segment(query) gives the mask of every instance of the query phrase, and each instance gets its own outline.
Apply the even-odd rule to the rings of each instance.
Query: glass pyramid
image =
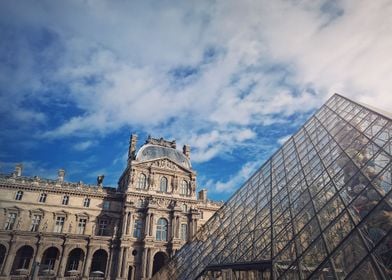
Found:
[[[155,275],[154,279],[357,279],[392,279],[392,122],[391,117],[335,94],[234,194],[198,232],[193,240],[188,243],[176,254],[171,262]]]

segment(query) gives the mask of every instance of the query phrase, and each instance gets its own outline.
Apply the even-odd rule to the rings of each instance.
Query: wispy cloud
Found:
[[[2,3],[0,11],[0,110],[2,137],[6,141],[20,142],[32,135],[40,141],[66,141],[72,138],[81,139],[72,148],[77,151],[91,149],[96,144],[83,139],[111,137],[113,133],[126,129],[172,138],[192,145],[192,159],[196,162],[207,162],[226,155],[252,141],[263,139],[275,144],[289,131],[267,135],[264,128],[272,126],[297,124],[293,116],[301,120],[336,92],[377,107],[392,108],[392,85],[389,80],[392,69],[391,47],[392,6],[389,0],[369,1],[364,0],[352,1],[307,0],[301,1],[199,1],[195,4],[187,1],[174,5],[167,2],[157,2],[67,1],[60,4],[45,0],[38,3],[27,1]]]
[[[85,141],[79,142],[73,145],[73,149],[77,150],[78,151],[84,151],[93,146],[96,145],[96,142],[91,140],[89,140]]]
[[[291,136],[292,135],[287,135],[282,137],[278,139],[277,140],[278,144],[283,145]]]
[[[261,161],[256,161],[252,162],[249,162],[243,165],[241,169],[236,173],[230,177],[227,181],[219,181],[221,180],[216,181],[210,180],[206,183],[206,187],[214,192],[219,193],[230,193],[237,189],[241,187],[244,182],[254,173],[261,164]]]

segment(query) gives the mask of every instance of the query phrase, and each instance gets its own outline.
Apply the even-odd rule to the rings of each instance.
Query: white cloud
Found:
[[[287,135],[285,136],[284,136],[280,138],[277,140],[278,144],[282,145],[293,135]]]
[[[253,162],[249,162],[243,165],[241,169],[235,174],[232,176],[226,181],[213,181],[211,180],[206,183],[206,187],[212,191],[212,192],[219,193],[230,193],[242,186],[243,183],[255,172],[257,168],[261,166],[261,162],[260,161],[257,161]]]
[[[85,141],[79,142],[73,145],[73,149],[77,150],[78,151],[84,151],[93,146],[96,145],[96,142],[91,140],[89,140]]]
[[[241,143],[251,139],[256,136],[255,132],[249,129],[234,129],[231,131],[223,131],[213,130],[207,133],[191,135],[191,137],[185,140],[191,145],[192,151],[191,157],[193,162],[204,162],[209,160],[221,153],[227,152],[231,150],[235,146],[239,145]]]
[[[17,43],[17,69],[2,68],[12,82],[2,81],[15,95],[1,96],[5,103],[0,112],[7,112],[11,107],[21,119],[30,119],[34,122],[44,123],[48,116],[25,105],[24,100],[36,99],[45,104],[53,102],[71,104],[79,110],[54,127],[44,126],[41,136],[51,138],[70,136],[89,136],[96,133],[104,135],[128,125],[144,131],[170,133],[193,146],[192,160],[203,162],[231,150],[242,143],[255,138],[254,126],[285,122],[287,117],[297,113],[303,113],[318,107],[335,91],[375,106],[392,108],[390,75],[392,66],[391,46],[392,7],[387,0],[373,1],[339,1],[332,4],[328,1],[249,1],[198,1],[197,5],[186,2],[176,5],[157,4],[146,0],[142,3],[97,1],[68,1],[59,5],[47,0],[43,5],[25,3],[26,7],[8,4],[3,7],[2,18],[17,28],[31,26],[34,32],[42,29],[49,30],[56,41],[39,52],[31,47],[27,39],[21,38]],[[194,75],[181,81],[173,75],[173,70],[188,66],[194,70]],[[37,71],[42,56],[47,67]],[[68,90],[57,91],[57,85]],[[52,88],[50,95],[42,93]]]

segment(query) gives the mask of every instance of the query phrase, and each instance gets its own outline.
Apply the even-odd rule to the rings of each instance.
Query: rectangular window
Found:
[[[188,224],[181,224],[181,231],[180,236],[181,240],[186,241],[187,241],[188,230],[187,225]]]
[[[67,195],[63,196],[62,204],[64,205],[68,205],[69,201],[69,197],[70,196]]]
[[[81,218],[80,220],[79,218],[78,227],[78,232],[76,233],[80,234],[84,234],[86,226],[87,220],[88,219]]]
[[[37,214],[33,215],[30,228],[30,231],[35,232],[39,230],[39,227],[41,219],[41,215],[35,215]]]
[[[90,205],[90,198],[85,198],[83,204],[84,207],[89,207]]]
[[[107,210],[110,209],[110,201],[104,201],[103,204],[103,209]]]
[[[99,223],[98,235],[100,236],[104,236],[107,235],[108,220],[100,220]]]
[[[17,214],[15,213],[9,213],[7,216],[7,220],[5,224],[5,230],[12,230],[14,228],[16,220]]]
[[[17,191],[15,198],[15,200],[22,200],[23,195],[23,191]]]
[[[39,198],[39,202],[44,203],[46,202],[47,194],[43,193],[41,193]]]
[[[55,228],[54,227],[54,232],[59,233],[61,233],[63,230],[64,223],[65,221],[65,217],[56,217]]]
[[[140,239],[142,235],[142,220],[138,219],[136,221],[135,219],[133,233],[133,237]]]

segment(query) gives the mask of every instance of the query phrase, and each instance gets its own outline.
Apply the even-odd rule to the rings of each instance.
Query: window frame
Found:
[[[162,241],[167,242],[168,240],[168,223],[167,219],[163,218],[159,218],[157,222],[156,229],[156,240],[158,241]],[[163,224],[161,223],[162,221],[163,223]]]
[[[40,194],[38,201],[41,203],[46,203],[47,197],[47,193],[43,192],[41,193]]]
[[[91,199],[89,197],[85,197],[83,201],[83,207],[88,208],[90,207]]]
[[[102,209],[107,210],[109,210],[111,205],[111,202],[107,200],[106,200],[104,201],[103,201],[102,205]]]
[[[160,192],[165,193],[169,192],[168,191],[168,180],[166,176],[162,176],[160,180]]]
[[[31,222],[29,231],[31,232],[35,232],[39,231],[39,229],[42,219],[42,214],[41,214],[36,213],[32,214]],[[37,220],[36,217],[39,217]]]
[[[79,218],[78,219],[77,234],[85,234],[85,232],[88,220],[86,217],[81,217]]]
[[[15,198],[14,199],[18,201],[21,201],[23,197],[24,193],[22,190],[18,190],[15,195]]]
[[[64,229],[65,222],[66,218],[65,216],[59,215],[60,216],[56,216],[54,226],[54,230],[52,230],[56,233],[63,233]],[[62,223],[59,223],[60,222]]]
[[[188,239],[188,224],[186,223],[181,223],[180,228],[180,239],[183,241],[187,241]],[[185,227],[185,231],[184,233],[184,229]]]
[[[7,230],[14,230],[18,216],[18,213],[12,211],[7,213],[7,218],[4,225],[4,229]]]
[[[147,189],[147,177],[144,173],[140,173],[138,177],[138,182],[137,189],[143,189],[143,190]]]
[[[109,224],[110,224],[108,219],[104,218],[98,220],[98,236],[108,236],[108,228]]]
[[[188,194],[188,182],[186,180],[182,180],[180,190],[180,195],[187,196]]]
[[[69,205],[69,201],[70,199],[69,195],[64,195],[62,201],[62,205]]]
[[[143,220],[138,218],[139,219],[135,219],[133,227],[133,231],[132,235],[134,238],[141,239],[143,231]]]

